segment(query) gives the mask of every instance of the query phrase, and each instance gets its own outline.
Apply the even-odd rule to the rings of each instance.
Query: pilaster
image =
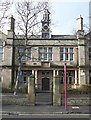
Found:
[[[53,105],[56,106],[60,106],[61,104],[61,100],[60,87],[59,76],[55,75],[55,69],[53,72]]]

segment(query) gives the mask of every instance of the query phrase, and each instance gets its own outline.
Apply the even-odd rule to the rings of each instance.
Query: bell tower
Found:
[[[45,9],[43,16],[43,18],[41,22],[42,24],[42,38],[47,39],[51,38],[50,37],[50,13],[48,9]]]

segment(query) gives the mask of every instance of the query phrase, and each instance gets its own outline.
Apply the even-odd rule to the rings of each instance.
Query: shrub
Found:
[[[77,88],[78,89],[75,89],[69,90],[69,93],[72,94],[81,94],[81,90]]]
[[[2,93],[13,93],[14,91],[15,85],[11,86],[12,85],[6,86],[3,84],[1,89],[2,91]]]
[[[91,85],[82,85],[81,88],[81,92],[84,94],[89,94],[91,89]]]
[[[2,89],[2,93],[13,93],[14,91],[14,90],[8,87],[9,88],[5,88],[3,87]]]
[[[15,85],[11,86],[12,87],[8,86],[10,87],[2,87],[2,93],[14,93]],[[24,84],[19,87],[17,92],[20,93],[27,93],[28,89],[28,85],[26,84]]]
[[[91,89],[91,85],[82,85],[81,87],[77,88],[68,88],[67,91],[68,94],[89,94]]]
[[[19,86],[19,91],[18,89],[19,93],[25,93],[23,94],[28,93],[28,85],[27,84],[23,84],[20,88]]]

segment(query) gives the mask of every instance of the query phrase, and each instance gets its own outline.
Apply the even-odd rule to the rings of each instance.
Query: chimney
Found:
[[[15,26],[15,19],[13,18],[13,14],[10,18],[10,30],[14,32]]]
[[[81,16],[81,14],[79,18],[77,18],[77,31],[83,31],[83,18]]]
[[[9,27],[8,34],[8,38],[14,38],[14,34],[15,26],[15,19],[13,18],[13,14],[9,19]],[[7,41],[9,41],[8,39]]]

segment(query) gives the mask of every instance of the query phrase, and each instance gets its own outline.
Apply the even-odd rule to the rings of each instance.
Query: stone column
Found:
[[[78,81],[78,70],[75,70],[75,79],[74,88],[77,88],[79,84]]]
[[[53,104],[54,106],[58,106],[61,105],[61,98],[60,89],[59,76],[56,76],[55,73],[55,69],[53,72]]]
[[[83,85],[86,84],[86,78],[85,69],[79,69],[79,85]]]
[[[35,70],[35,88],[38,88],[38,83],[37,74],[37,70]]]
[[[75,70],[75,86],[77,83],[77,78],[78,80],[77,75],[77,70]]]
[[[32,70],[32,75],[36,74],[35,73],[35,70]]]
[[[35,91],[34,80],[34,76],[30,76],[32,77],[28,77],[28,98],[30,102],[31,105],[35,105]]]

